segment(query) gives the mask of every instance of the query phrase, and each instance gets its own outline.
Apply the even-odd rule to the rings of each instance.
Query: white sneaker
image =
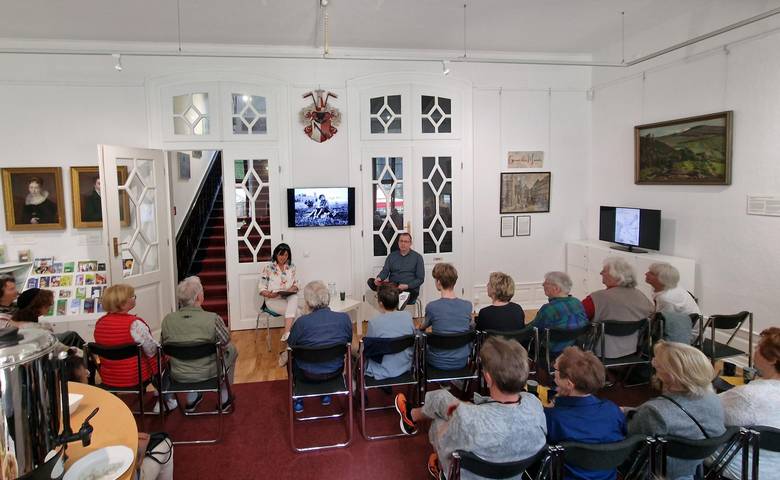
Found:
[[[178,407],[178,403],[175,397],[165,400],[166,408],[167,411],[171,411],[174,410]],[[159,414],[159,402],[155,402],[152,412],[152,414]]]
[[[281,337],[281,342],[286,342],[288,339],[290,334],[289,330],[288,332],[284,332],[282,336]]]
[[[399,295],[399,303],[398,310],[400,311],[404,309],[405,308],[410,297],[410,292],[401,292]]]

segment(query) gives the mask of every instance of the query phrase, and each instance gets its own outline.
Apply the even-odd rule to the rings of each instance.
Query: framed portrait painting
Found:
[[[99,175],[99,170],[97,166],[70,167],[73,220],[74,228],[102,228],[102,212],[101,181]],[[120,219],[122,226],[128,226],[130,218],[129,201],[126,192],[120,191]],[[128,175],[128,170],[126,166],[118,166],[117,171],[118,179],[120,184],[125,183]]]
[[[537,213],[550,211],[550,192],[551,172],[527,173],[518,173],[510,172],[501,174],[500,197],[500,214],[519,213]]]
[[[32,168],[2,168],[3,194],[5,211],[6,229],[10,231],[39,230],[56,230],[65,228],[64,200],[63,196],[62,173],[60,167],[36,167]]]
[[[635,146],[635,184],[704,185],[729,185],[731,181],[732,125],[732,111],[717,113],[637,126],[634,128]]]

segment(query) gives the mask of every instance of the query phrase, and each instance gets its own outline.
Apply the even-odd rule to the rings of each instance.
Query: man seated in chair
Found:
[[[480,352],[485,382],[491,394],[487,398],[475,393],[473,403],[460,401],[448,391],[443,389],[427,392],[423,407],[410,409],[404,394],[397,394],[395,401],[396,409],[400,416],[401,430],[407,434],[414,434],[419,423],[428,420],[433,420],[429,430],[429,438],[435,452],[428,461],[429,470],[435,478],[439,478],[439,463],[444,471],[448,474],[452,453],[458,450],[465,450],[489,462],[499,463],[519,461],[535,455],[546,445],[546,421],[542,406],[538,398],[529,393],[523,392],[529,372],[527,351],[517,342],[496,337],[489,337]],[[467,472],[463,472],[460,477],[465,480],[479,478]]]
[[[369,320],[367,329],[366,338],[395,338],[415,334],[416,330],[410,313],[406,311],[398,311],[399,297],[399,290],[395,287],[388,285],[382,285],[377,289],[378,303],[384,313]],[[412,359],[412,347],[402,352],[382,356],[380,363],[369,358],[367,361],[365,375],[380,380],[397,377],[410,370]]]
[[[229,384],[233,383],[235,362],[238,354],[236,346],[230,342],[230,334],[220,316],[215,313],[203,310],[201,306],[204,301],[204,292],[199,276],[189,276],[179,283],[176,289],[176,294],[179,310],[166,315],[162,322],[161,340],[163,344],[167,343],[185,345],[189,344],[214,343],[218,341],[225,346],[223,367]],[[193,383],[205,381],[217,376],[215,358],[204,358],[185,361],[171,358],[171,376],[176,382]],[[187,393],[186,412],[193,412],[204,397],[202,393]],[[232,405],[233,400],[228,387],[221,390],[220,400],[223,411]]]
[[[298,318],[292,326],[288,340],[288,345],[293,348],[298,347],[321,347],[339,344],[346,344],[352,342],[352,323],[348,314],[341,312],[332,312],[329,307],[330,296],[327,286],[321,281],[313,281],[304,286],[304,298],[306,309],[310,312]],[[306,382],[323,382],[334,378],[342,374],[344,366],[343,358],[325,362],[312,363],[295,359],[292,366],[295,377],[303,378]],[[295,413],[303,412],[303,399],[297,399],[294,405]],[[330,396],[326,395],[321,398],[322,405],[328,405],[332,402]]]
[[[371,290],[376,291],[380,285],[388,283],[395,285],[403,293],[408,292],[408,296],[403,303],[401,309],[408,304],[414,304],[419,296],[419,290],[424,281],[425,275],[424,262],[422,256],[412,249],[412,239],[411,234],[404,232],[398,235],[398,250],[392,251],[387,257],[382,269],[376,278],[368,278],[367,283]]]

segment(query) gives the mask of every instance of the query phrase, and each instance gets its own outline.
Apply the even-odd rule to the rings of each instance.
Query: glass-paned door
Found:
[[[236,224],[235,228],[237,232],[238,258],[240,263],[250,263],[269,260],[271,255],[270,195],[269,190],[269,160],[264,158],[243,158],[234,160],[234,183]]]

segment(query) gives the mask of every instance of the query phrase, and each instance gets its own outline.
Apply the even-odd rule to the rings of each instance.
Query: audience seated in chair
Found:
[[[95,342],[103,346],[112,347],[136,343],[140,345],[144,354],[142,361],[142,375],[141,382],[150,381],[158,372],[156,357],[159,345],[153,337],[150,329],[144,320],[130,312],[136,305],[136,295],[133,287],[126,284],[117,284],[106,288],[101,299],[102,305],[107,313],[97,321],[94,333]],[[101,359],[99,371],[103,383],[115,387],[130,387],[138,384],[137,361],[133,358],[122,360]],[[175,409],[178,405],[175,397],[171,396],[166,399],[166,407],[170,410]],[[155,403],[155,410],[160,407]]]
[[[299,317],[292,327],[288,341],[289,346],[315,347],[349,343],[352,339],[352,323],[348,314],[340,312],[332,312],[328,306],[330,301],[330,295],[326,285],[321,281],[314,281],[307,284],[304,289],[304,299],[308,313]],[[329,362],[312,364],[307,362],[294,360],[293,368],[296,376],[300,375],[309,382],[326,381],[342,373],[343,367],[343,358]],[[303,411],[303,399],[298,399],[295,404],[295,411],[299,413]],[[330,405],[330,396],[323,396],[320,401],[325,405]]]
[[[235,362],[238,354],[236,346],[230,342],[230,333],[219,315],[203,310],[204,292],[199,276],[190,276],[179,283],[176,289],[176,296],[179,307],[178,311],[169,314],[162,320],[161,342],[165,344],[191,345],[220,342],[225,348],[224,355],[224,366],[229,384],[233,383]],[[217,376],[215,359],[213,357],[186,361],[170,357],[170,375],[176,382],[193,383],[206,381]],[[203,393],[188,393],[186,409],[189,412],[194,411],[203,398]],[[223,389],[220,393],[220,400],[223,410],[229,408],[233,401],[229,394],[229,389]]]
[[[637,283],[634,269],[625,259],[618,257],[608,257],[604,262],[601,272],[602,282],[607,288],[592,293],[587,297],[582,302],[589,319],[595,322],[606,320],[633,322],[649,317],[654,311],[653,305],[647,297],[636,288]],[[621,337],[607,336],[605,347],[605,357],[610,359],[622,357],[636,352],[638,337],[638,333]]]
[[[661,385],[662,395],[648,401],[641,405],[633,412],[629,412],[628,433],[658,436],[671,436],[693,439],[713,438],[724,434],[724,412],[720,400],[712,389],[711,382],[716,375],[709,360],[702,352],[691,346],[679,343],[661,341],[655,345],[653,363],[656,373],[656,379]],[[701,461],[670,458],[667,461],[667,472],[669,480],[692,479]]]
[[[416,330],[410,313],[406,311],[397,311],[400,291],[395,287],[388,285],[382,285],[377,289],[378,303],[383,312],[382,314],[369,320],[366,334],[366,338],[393,338],[416,334]],[[402,352],[383,356],[380,363],[368,358],[366,368],[366,375],[377,380],[382,380],[396,377],[410,370],[413,355],[412,348]]]
[[[542,332],[546,329],[578,329],[588,324],[588,318],[581,302],[576,298],[570,295],[572,284],[570,277],[565,272],[553,271],[545,274],[543,285],[544,292],[548,299],[548,303],[542,306],[537,313],[532,325]],[[574,341],[551,342],[550,351],[555,356],[568,346],[572,345]]]
[[[132,477],[141,480],[173,480],[173,471],[174,467],[173,456],[173,446],[169,438],[164,439],[149,449],[150,436],[148,433],[138,432],[138,443],[137,458],[141,458],[142,462],[137,462],[137,476]],[[66,374],[68,382],[81,383],[87,383],[90,374],[83,359],[75,348],[71,348],[66,359]]]
[[[761,338],[755,350],[754,363],[760,377],[746,385],[733,388],[719,395],[723,407],[726,426],[764,426],[780,428],[780,328],[772,327],[761,332]],[[772,478],[780,473],[780,453],[761,449],[759,456],[759,478]],[[741,452],[739,452],[722,473],[731,480],[739,480],[741,473]]]
[[[688,291],[678,286],[680,276],[677,268],[670,264],[665,262],[658,262],[650,265],[645,275],[645,281],[653,287],[653,300],[655,304],[655,311],[663,313],[672,312],[686,315],[695,314],[700,315],[701,311],[694,298]]]
[[[554,407],[545,409],[549,444],[555,444],[565,441],[594,444],[618,442],[624,439],[626,434],[626,422],[624,414],[617,405],[610,401],[597,398],[595,394],[604,386],[606,373],[603,365],[593,353],[583,351],[576,347],[568,347],[556,358],[554,379],[558,393],[555,398]],[[565,464],[564,480],[615,480],[617,470],[597,471],[589,471]]]
[[[414,305],[419,295],[419,289],[424,282],[425,272],[423,257],[412,249],[412,237],[408,232],[403,232],[398,235],[397,243],[398,249],[391,252],[387,257],[382,269],[376,278],[369,278],[366,283],[370,289],[376,291],[381,284],[391,284],[398,287],[403,292],[409,292],[410,296],[406,303]]]
[[[14,313],[8,325],[21,329],[32,328],[44,329],[50,331],[60,343],[69,347],[76,347],[80,349],[84,347],[85,343],[84,339],[76,332],[72,331],[68,331],[60,333],[53,333],[53,327],[50,323],[39,322],[39,317],[43,316],[53,307],[54,301],[54,296],[52,291],[44,289],[31,288],[19,295],[16,304],[18,308]]]
[[[435,451],[429,463],[429,469],[437,469],[436,455],[443,471],[448,472],[452,453],[458,450],[466,450],[489,462],[508,462],[521,460],[533,456],[545,445],[546,425],[542,405],[536,397],[523,391],[529,373],[528,356],[524,348],[517,342],[496,337],[489,337],[480,350],[485,380],[491,396],[484,397],[475,392],[473,403],[460,401],[444,389],[427,392],[423,408],[411,408],[403,394],[396,395],[396,408],[401,418],[401,430],[408,434],[416,432],[418,423],[433,419],[428,436]],[[475,478],[464,471],[462,479]],[[438,472],[431,471],[438,478]]]
[[[515,285],[511,276],[501,272],[491,272],[487,287],[487,294],[492,299],[492,304],[481,309],[476,319],[476,329],[480,331],[490,330],[499,331],[517,331],[525,327],[525,315],[521,306],[511,301],[514,295]]]
[[[436,288],[441,294],[441,298],[428,303],[425,309],[425,320],[420,329],[424,330],[431,326],[433,333],[460,333],[469,331],[471,327],[471,320],[472,306],[471,302],[458,298],[454,291],[454,288],[458,278],[458,273],[454,266],[448,263],[438,263],[433,267],[432,275],[436,282]],[[432,367],[443,370],[454,370],[463,368],[466,364],[471,350],[470,344],[455,350],[439,351],[433,348],[429,349],[427,360]]]
[[[0,321],[9,321],[17,309],[15,302],[19,294],[14,277],[10,275],[0,275]]]

